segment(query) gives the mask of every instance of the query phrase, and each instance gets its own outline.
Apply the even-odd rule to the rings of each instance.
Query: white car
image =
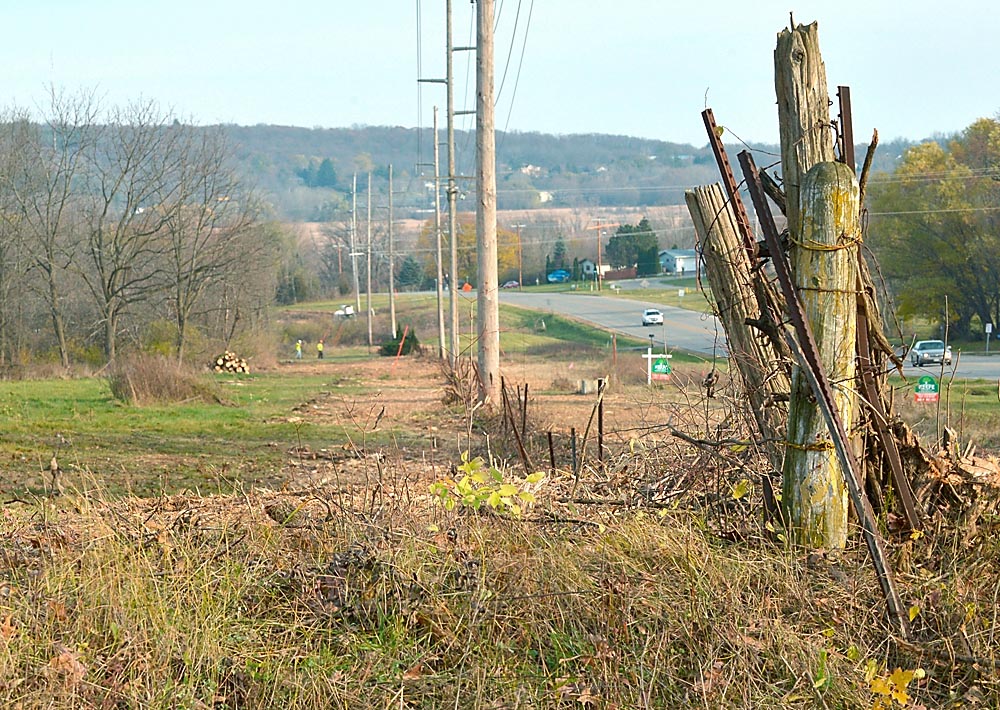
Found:
[[[642,316],[642,326],[650,326],[659,324],[663,324],[663,314],[657,309],[644,309]]]
[[[334,313],[335,316],[345,318],[351,318],[356,315],[354,307],[351,305],[344,305],[337,309]]]

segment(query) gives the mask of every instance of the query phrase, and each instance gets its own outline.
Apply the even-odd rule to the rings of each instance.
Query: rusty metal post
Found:
[[[602,394],[606,385],[606,380],[598,378],[598,386],[598,450],[598,459],[599,463],[603,464],[604,456],[604,410]]]

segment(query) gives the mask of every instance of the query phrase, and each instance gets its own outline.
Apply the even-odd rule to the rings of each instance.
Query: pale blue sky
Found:
[[[497,128],[552,133],[612,133],[702,145],[706,142],[699,115],[707,100],[721,123],[746,140],[777,142],[772,65],[776,33],[788,25],[790,8],[798,24],[817,21],[831,94],[839,83],[851,86],[856,139],[865,143],[876,126],[883,140],[899,137],[918,139],[961,130],[978,117],[995,117],[1000,111],[1000,55],[994,44],[1000,33],[1000,9],[985,0],[958,2],[855,0],[792,3],[772,0],[699,2],[662,0],[520,0],[520,18],[514,35],[519,0],[495,0],[499,15],[496,45],[497,87],[501,82],[513,37],[514,49],[497,110]],[[426,84],[417,103],[417,0],[239,0],[37,0],[30,2],[5,1],[0,104],[33,107],[44,103],[49,84],[70,91],[93,88],[107,105],[149,98],[195,122],[340,127],[358,125],[430,126],[432,105],[444,106],[444,88]],[[425,78],[444,77],[444,0],[421,0],[421,64]],[[456,109],[474,108],[474,62],[472,53],[455,55]],[[455,45],[471,44],[474,6],[466,0],[455,0]],[[532,16],[515,95],[513,90],[529,7]]]

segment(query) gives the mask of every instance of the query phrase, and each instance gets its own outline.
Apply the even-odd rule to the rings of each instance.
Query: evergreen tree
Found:
[[[640,255],[650,250],[657,254],[659,249],[658,239],[645,217],[637,225],[621,224],[615,234],[609,241],[606,247],[606,254],[611,265],[616,268],[627,268],[634,265],[638,267]]]
[[[553,260],[553,266],[556,268],[564,268],[566,256],[566,245],[562,236],[559,236],[556,241],[554,247]]]
[[[419,261],[411,255],[407,255],[403,260],[400,266],[396,277],[396,281],[401,288],[416,287],[420,285],[423,280],[423,269]]]
[[[320,164],[312,178],[312,182],[311,186],[320,187],[335,188],[337,183],[337,175],[331,158],[325,158]]]

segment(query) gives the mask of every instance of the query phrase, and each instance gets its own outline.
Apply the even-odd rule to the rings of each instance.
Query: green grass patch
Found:
[[[161,486],[170,491],[202,487],[229,477],[248,482],[267,482],[288,458],[288,449],[303,447],[316,450],[360,438],[362,430],[345,415],[342,423],[322,425],[294,415],[294,408],[324,392],[332,395],[327,404],[337,407],[341,396],[350,402],[363,391],[358,384],[341,379],[334,373],[315,375],[284,371],[235,377],[204,375],[221,389],[222,402],[193,401],[180,404],[125,405],[113,398],[103,378],[0,382],[0,410],[6,422],[0,453],[8,462],[6,484],[15,490],[38,490],[53,453],[70,480],[94,476],[118,493],[127,490],[140,494],[156,494]],[[376,440],[405,440],[406,433],[389,430],[377,434]]]
[[[949,384],[946,377],[940,386],[939,403],[918,403],[914,401],[914,387],[919,376],[911,376],[905,384],[900,377],[890,377],[890,383],[894,391],[897,410],[902,418],[916,430],[924,441],[933,442],[938,440],[944,427],[950,428],[957,433],[959,442],[971,442],[980,447],[995,451],[1000,449],[1000,397],[996,383],[985,380],[957,379]],[[936,375],[932,372],[922,373]]]

